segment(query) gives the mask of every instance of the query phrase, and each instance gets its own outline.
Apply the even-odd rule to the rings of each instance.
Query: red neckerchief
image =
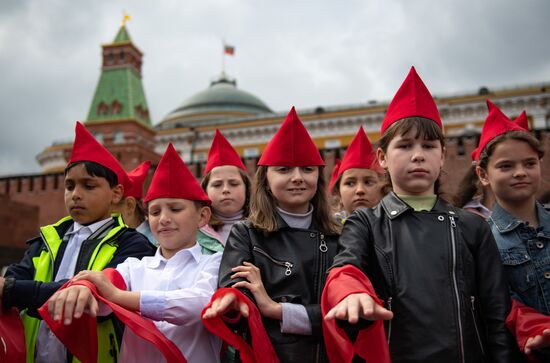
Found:
[[[26,350],[24,328],[20,317],[19,312],[15,307],[8,310],[2,310],[0,305],[0,362],[19,363],[26,363]]]
[[[383,321],[374,321],[368,328],[361,330],[354,343],[351,341],[345,331],[339,327],[334,319],[328,321],[323,319],[323,331],[327,353],[331,363],[350,363],[356,354],[367,362],[390,363],[390,357],[384,329]],[[378,298],[370,281],[359,269],[351,265],[332,269],[328,276],[321,300],[322,315],[324,316],[344,298],[353,293],[366,293],[372,297],[376,303],[382,305],[382,301]]]
[[[234,288],[221,288],[216,291],[208,304],[203,310],[201,317],[207,309],[211,307],[213,301],[218,298],[221,298],[227,294],[232,293],[236,295],[239,303],[243,302],[248,306],[249,310],[248,324],[252,342],[252,347],[239,335],[227,327],[225,317],[218,317],[211,319],[202,319],[204,326],[212,333],[216,335],[240,352],[240,357],[243,363],[278,363],[279,360],[268,336],[263,325],[260,313],[254,303],[247,297],[238,290]]]
[[[96,363],[98,355],[97,326],[97,320],[84,313],[80,319],[73,319],[71,325],[65,326],[63,322],[63,318],[59,321],[54,321],[48,310],[48,301],[38,311],[51,330],[73,355],[83,363]],[[151,343],[160,350],[168,362],[176,362],[187,363],[186,359],[176,345],[162,334],[151,320],[144,318],[137,312],[126,309],[105,299],[100,295],[92,282],[84,280],[75,281],[71,280],[61,287],[62,289],[72,285],[83,285],[88,287],[96,299],[105,303],[110,307],[115,315],[131,330],[138,336]],[[126,290],[126,285],[120,273],[114,269],[110,268],[103,271],[115,286],[120,289]]]
[[[506,320],[506,326],[514,336],[521,351],[524,352],[526,343],[529,338],[538,335],[542,335],[542,332],[546,329],[550,329],[550,317],[543,314],[539,311],[523,304],[512,298],[512,308]],[[534,362],[538,361],[534,356],[528,355],[529,360]]]

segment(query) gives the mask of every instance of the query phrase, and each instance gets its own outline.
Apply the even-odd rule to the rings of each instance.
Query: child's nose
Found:
[[[514,177],[522,177],[526,176],[526,172],[524,167],[523,166],[519,166],[515,169],[514,173]]]
[[[301,169],[299,167],[295,167],[292,172],[292,173],[291,177],[293,182],[299,182],[303,181],[303,177]]]
[[[418,161],[422,161],[425,159],[424,154],[424,150],[423,152],[422,148],[415,148],[413,151],[413,155],[412,157],[413,161],[417,162]]]

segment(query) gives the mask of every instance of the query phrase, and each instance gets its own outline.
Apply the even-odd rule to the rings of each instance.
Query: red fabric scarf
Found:
[[[529,338],[537,335],[541,335],[545,329],[550,329],[550,316],[547,316],[535,309],[522,304],[516,300],[512,298],[512,308],[506,320],[506,325],[511,332],[515,337],[518,345],[521,351],[524,352],[526,343]],[[529,356],[530,361],[537,361],[534,357]]]
[[[13,363],[25,363],[26,359],[26,351],[24,329],[18,310],[15,308],[3,311],[0,306],[0,362]]]
[[[252,301],[238,290],[234,288],[221,288],[216,291],[208,305],[203,310],[201,317],[207,309],[211,307],[213,301],[230,293],[236,294],[239,303],[244,303],[248,306],[249,310],[248,324],[251,335],[252,347],[240,336],[228,327],[223,317],[218,317],[211,319],[202,319],[203,323],[208,330],[219,337],[240,352],[240,357],[243,363],[278,363],[279,360],[262,323],[260,312]]]
[[[73,355],[83,363],[96,363],[98,358],[97,325],[97,320],[84,313],[80,319],[73,319],[71,325],[65,326],[63,322],[63,318],[59,321],[54,321],[48,310],[48,301],[38,311],[51,330]],[[72,285],[80,285],[87,286],[91,291],[96,299],[107,304],[121,321],[138,336],[151,343],[161,351],[167,362],[175,362],[188,363],[177,346],[160,332],[151,320],[142,317],[138,312],[128,310],[103,298],[98,292],[94,284],[89,281],[82,280],[76,281],[71,280],[61,287],[62,289]],[[103,271],[115,286],[120,289],[126,290],[125,282],[119,272],[110,268]]]
[[[390,357],[384,329],[383,321],[375,321],[367,328],[360,331],[355,342],[351,341],[344,330],[338,326],[334,320],[323,320],[323,332],[328,356],[331,363],[350,363],[356,354],[367,362],[384,363],[390,363]],[[373,298],[376,303],[382,305],[382,301],[378,298],[370,281],[358,268],[350,265],[332,269],[328,276],[321,300],[322,315],[324,316],[343,299],[352,293],[366,293]]]

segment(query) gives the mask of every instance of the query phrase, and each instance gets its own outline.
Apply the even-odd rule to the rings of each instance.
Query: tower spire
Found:
[[[101,74],[88,115],[87,123],[98,121],[134,120],[151,128],[151,122],[147,103],[141,77],[142,58],[143,54],[132,42],[125,23],[131,18],[125,12],[121,24],[113,43],[102,45],[102,54],[103,58]]]

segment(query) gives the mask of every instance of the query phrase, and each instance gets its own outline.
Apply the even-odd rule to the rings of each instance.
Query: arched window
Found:
[[[97,107],[97,112],[98,116],[107,115],[109,110],[109,108],[103,101],[99,103]]]
[[[111,108],[111,114],[116,115],[120,114],[122,110],[122,105],[116,100],[115,99],[112,103]]]

